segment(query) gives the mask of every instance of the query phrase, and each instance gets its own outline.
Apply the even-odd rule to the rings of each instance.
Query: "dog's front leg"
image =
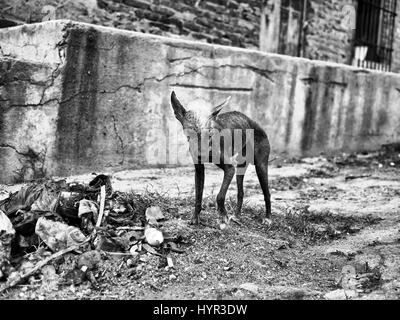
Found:
[[[198,225],[199,223],[199,215],[202,208],[202,201],[204,185],[204,179],[205,175],[204,170],[205,170],[203,164],[195,164],[195,207],[193,215],[191,222],[191,224]]]

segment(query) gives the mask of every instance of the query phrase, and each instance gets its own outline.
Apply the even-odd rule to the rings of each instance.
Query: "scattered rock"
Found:
[[[172,257],[168,256],[167,257],[167,264],[169,268],[173,268],[174,266],[173,260]]]
[[[11,243],[15,235],[15,231],[11,222],[4,212],[0,210],[0,280],[6,273],[10,263],[9,259],[11,254]]]
[[[259,293],[259,288],[256,284],[252,283],[244,283],[239,286],[240,289],[248,291],[256,295]]]
[[[137,251],[141,251],[139,250],[139,246],[140,245],[136,244],[134,245],[130,248],[130,252],[132,256],[136,256],[140,253]]]
[[[83,268],[81,267],[86,266],[88,270],[92,270],[98,267],[98,266],[102,260],[100,252],[96,250],[90,250],[92,251],[83,252],[78,259],[78,268]]]
[[[173,274],[172,273],[169,277],[169,281],[170,279],[171,281],[176,279],[177,277]]]
[[[153,206],[146,209],[145,215],[147,222],[151,224],[156,226],[158,225],[158,221],[165,219],[164,215],[162,212],[161,208],[157,206]]]
[[[153,247],[149,245],[144,243],[142,246],[144,250],[145,250],[149,253],[155,255],[160,255]]]
[[[42,289],[49,292],[54,291],[58,289],[59,280],[59,276],[57,274],[54,266],[52,265],[47,265],[42,268],[42,276],[43,274],[42,281]]]
[[[324,295],[324,298],[328,300],[348,300],[353,299],[358,297],[358,295],[357,291],[353,290],[349,290],[340,289],[332,291]]]
[[[54,252],[64,249],[72,245],[78,245],[83,243],[86,239],[82,232],[77,228],[72,226],[68,226],[67,224],[59,222],[49,220],[41,216],[36,223],[35,232],[46,244],[50,249]]]
[[[154,228],[147,228],[144,233],[146,241],[146,242],[152,246],[158,246],[163,243],[164,239],[162,232]]]
[[[347,249],[329,248],[326,252],[327,255],[334,255],[346,257],[353,257],[358,253],[350,249]]]

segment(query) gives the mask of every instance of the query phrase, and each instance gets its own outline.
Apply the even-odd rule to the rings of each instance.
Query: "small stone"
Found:
[[[239,286],[239,288],[250,292],[256,295],[256,293],[257,295],[259,291],[259,287],[256,284],[252,283],[244,283]]]
[[[171,281],[176,279],[177,278],[174,274],[170,274],[172,275],[169,275],[169,280],[171,280]]]
[[[154,246],[158,246],[163,243],[164,239],[162,232],[154,228],[147,228],[144,233],[145,235],[146,241],[149,245]]]
[[[130,252],[132,256],[136,256],[140,253],[138,253],[139,249],[139,246],[136,244],[134,245],[130,248]]]
[[[130,267],[134,264],[132,259],[129,259],[126,261],[127,267]]]
[[[359,295],[358,294],[355,290],[349,290],[339,289],[337,290],[331,291],[324,295],[325,299],[330,300],[346,300],[355,298]]]
[[[333,248],[329,248],[326,252],[326,254],[341,256],[346,257],[350,257],[356,255],[356,252],[353,251],[348,249],[341,249]]]
[[[85,266],[87,268],[84,272],[89,269],[90,270],[94,269],[95,268],[99,265],[102,260],[100,252],[96,250],[92,250],[84,253],[79,256],[78,263],[78,267],[81,268]]]
[[[155,207],[150,207],[146,209],[145,216],[146,216],[146,220],[151,224],[157,225],[157,223],[160,219],[161,220],[165,219],[164,215],[162,212],[161,208],[157,206],[153,206]]]
[[[173,268],[174,266],[174,264],[172,259],[169,255],[167,258],[167,263],[169,268]]]
[[[86,272],[88,269],[88,267],[87,266],[83,266],[80,268],[82,272]]]

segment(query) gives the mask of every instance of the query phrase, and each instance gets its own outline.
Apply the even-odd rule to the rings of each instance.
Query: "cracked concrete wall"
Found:
[[[60,82],[55,80],[56,76],[56,66],[51,64],[34,63],[15,59],[8,57],[0,57],[0,166],[1,170],[0,177],[0,182],[19,182],[46,176],[48,172],[52,172],[53,162],[52,164],[54,140],[58,107],[57,98],[59,91]]]
[[[44,175],[66,175],[87,172],[190,164],[185,138],[180,125],[174,117],[170,104],[170,93],[174,89],[182,102],[186,103],[198,97],[217,103],[232,95],[231,103],[224,111],[235,110],[241,111],[259,122],[269,135],[273,153],[288,156],[301,156],[379,148],[380,144],[398,141],[400,134],[400,75],[364,70],[338,64],[319,62],[249,50],[160,37],[69,21],[51,21],[43,23],[0,30],[1,59],[15,67],[2,69],[0,131],[1,165],[0,180],[4,182]],[[12,82],[12,78],[22,64],[26,64],[24,80]],[[20,171],[24,162],[29,169],[20,177],[13,172]],[[21,94],[12,94],[17,89]]]

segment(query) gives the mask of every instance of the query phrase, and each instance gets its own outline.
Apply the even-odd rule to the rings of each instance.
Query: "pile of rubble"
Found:
[[[0,202],[0,292],[27,281],[31,283],[37,281],[48,282],[51,288],[52,278],[61,276],[68,283],[78,284],[89,280],[94,288],[98,287],[95,271],[106,255],[116,255],[129,256],[128,262],[133,265],[139,261],[141,254],[148,253],[164,258],[168,267],[173,267],[173,261],[170,256],[170,252],[183,252],[179,245],[183,240],[180,235],[173,236],[160,229],[165,218],[160,207],[152,206],[141,207],[140,214],[137,208],[140,204],[128,199],[125,193],[113,192],[110,178],[105,175],[98,175],[88,184],[68,183],[64,180],[46,180],[30,183]],[[58,269],[60,276],[52,265],[67,257],[73,260],[73,267],[68,270]],[[37,280],[37,274],[41,274],[40,280]]]

